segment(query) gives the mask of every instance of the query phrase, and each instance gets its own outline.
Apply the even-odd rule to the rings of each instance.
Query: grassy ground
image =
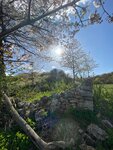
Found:
[[[101,115],[108,117],[112,122],[113,120],[113,84],[102,84],[98,85],[94,85],[93,92],[94,98],[95,110],[96,112],[101,113]]]
[[[43,76],[41,77],[40,75],[35,78],[35,83],[33,86],[32,81],[32,80],[27,77],[18,76],[14,77],[8,77],[7,79],[7,83],[8,91],[9,95],[17,98],[17,97],[21,99],[23,101],[30,101],[39,100],[44,96],[50,97],[50,96],[54,94],[58,94],[61,93],[70,88],[73,86],[72,82],[67,82],[62,79],[58,81],[52,80],[54,81],[48,81],[48,75]]]

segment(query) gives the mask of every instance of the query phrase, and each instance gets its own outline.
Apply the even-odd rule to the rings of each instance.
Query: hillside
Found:
[[[39,99],[44,96],[50,96],[55,93],[60,93],[64,91],[72,86],[72,78],[71,78],[67,75],[61,70],[55,69],[54,69],[49,72],[45,73],[36,73],[36,72],[31,74],[27,73],[20,74],[15,76],[11,76],[7,77],[7,81],[8,91],[10,96],[18,97],[23,101],[33,101],[37,99]]]
[[[99,84],[113,84],[113,72],[109,73],[107,73],[100,75],[95,76],[94,79],[94,83]]]

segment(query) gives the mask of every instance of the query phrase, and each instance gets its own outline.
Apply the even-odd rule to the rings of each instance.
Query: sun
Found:
[[[55,53],[60,56],[63,54],[63,50],[60,46],[55,49]]]

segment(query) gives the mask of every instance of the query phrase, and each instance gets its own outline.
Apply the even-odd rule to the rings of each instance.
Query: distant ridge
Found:
[[[101,75],[98,75],[94,77],[94,83],[99,84],[113,84],[113,72],[109,72],[111,73],[105,73]]]

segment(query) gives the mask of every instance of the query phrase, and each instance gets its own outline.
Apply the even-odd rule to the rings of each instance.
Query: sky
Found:
[[[95,74],[101,74],[109,72],[113,72],[113,23],[111,24],[106,21],[106,18],[105,18],[103,23],[90,26],[87,27],[82,29],[78,33],[76,37],[81,43],[84,50],[89,51],[91,55],[94,59],[98,65],[98,67],[94,70]],[[106,0],[106,4],[105,7],[109,13],[113,11],[113,1],[111,0]]]
[[[80,30],[76,35],[76,37],[80,42],[82,46],[82,47],[86,52],[90,53],[91,57],[97,62],[95,63],[99,65],[98,66],[94,71],[94,74],[101,74],[111,72],[113,72],[113,24],[109,24],[106,22],[101,23],[103,24],[98,24],[89,26]],[[58,63],[54,62],[49,62],[51,63],[46,63],[46,66],[42,68],[44,72],[44,70],[50,70],[54,68],[58,68],[61,69],[60,65]],[[65,69],[67,72],[68,74],[69,70],[69,69]],[[57,57],[59,57],[58,55]]]
[[[103,23],[99,24],[92,25],[81,29],[76,35],[76,39],[78,39],[82,46],[82,47],[85,51],[90,53],[91,57],[95,60],[98,65],[98,67],[94,70],[94,74],[96,75],[111,72],[113,72],[113,23],[111,24],[106,21],[106,18],[105,18]],[[58,63],[54,62],[51,62],[46,64],[46,67],[43,68],[43,70],[50,70],[54,68],[58,68],[61,69],[60,65]],[[112,0],[107,0],[106,7],[109,12],[113,11],[113,4]],[[84,3],[88,1],[89,0],[82,0],[83,2]],[[66,69],[64,70],[68,72],[67,73],[71,70],[67,69]]]
[[[87,27],[82,29],[78,33],[76,37],[81,43],[84,50],[89,51],[91,55],[95,60],[98,65],[98,67],[94,70],[95,74],[101,74],[109,72],[113,72],[113,23],[111,24],[106,21],[106,18],[104,18],[104,22],[103,23],[90,26]],[[105,7],[107,10],[107,11],[111,13],[113,10],[113,1],[111,0],[106,0]]]
[[[104,23],[97,25],[93,25],[81,30],[76,36],[77,39],[81,42],[83,49],[89,52],[90,52],[90,54],[94,59],[98,65],[98,67],[94,70],[95,74],[100,74],[109,72],[113,72],[113,24],[109,24],[105,22]]]

